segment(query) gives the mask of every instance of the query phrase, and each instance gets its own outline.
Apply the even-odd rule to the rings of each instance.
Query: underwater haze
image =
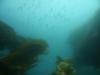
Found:
[[[41,55],[40,59],[37,66],[29,71],[28,74],[31,75],[51,75],[55,68],[55,66],[56,56],[60,56],[64,58],[69,58],[73,57],[73,48],[69,45],[68,40],[69,36],[73,30],[78,28],[83,25],[89,20],[90,20],[93,15],[94,17],[95,12],[99,9],[99,0],[0,0],[0,20],[2,20],[7,23],[13,28],[14,28],[17,33],[18,34],[22,36],[27,37],[34,38],[43,39],[47,41],[49,45],[49,51],[47,55]],[[79,73],[79,75],[86,75],[86,74],[82,72],[83,73]],[[90,75],[92,74],[87,74]]]

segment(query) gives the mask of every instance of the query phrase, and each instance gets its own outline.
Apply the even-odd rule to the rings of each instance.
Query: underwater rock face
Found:
[[[36,66],[37,62],[38,64],[38,59],[39,55],[43,54],[46,50],[47,52],[47,47],[48,47],[46,42],[44,41],[45,42],[38,40],[31,40],[30,42],[26,42],[26,45],[25,42],[23,46],[22,46],[17,50],[15,50],[9,54],[9,55],[4,58],[0,60],[0,74],[3,75],[26,75],[26,73],[27,71],[35,66]]]
[[[24,37],[17,35],[15,31],[5,23],[1,21],[0,22],[0,50],[2,50],[9,49],[10,53],[9,51],[8,56],[7,54],[4,58],[0,59],[0,75],[26,75],[26,72],[33,67],[38,63],[38,59],[39,55],[43,54],[49,50],[47,50],[48,48],[48,44],[45,40],[39,39],[24,38]]]
[[[18,35],[17,34],[14,29],[4,22],[2,21],[0,21],[0,50],[4,50],[5,48],[11,50],[12,50],[19,47],[23,42],[23,41],[27,40],[23,37]]]
[[[47,46],[48,48],[47,42],[46,42],[43,40],[31,40],[33,39],[29,40],[25,42],[24,43],[21,47],[16,50],[15,50],[12,52],[6,57],[1,60],[0,61],[0,69],[3,68],[1,72],[0,70],[0,73],[3,73],[3,75],[7,75],[5,72],[7,71],[9,75],[26,75],[26,72],[33,67],[38,63],[38,59],[39,55],[43,54],[46,50],[47,52]]]
[[[97,12],[95,17],[94,15],[94,17],[87,25],[91,28],[86,29],[88,28],[86,27],[87,28],[84,27],[78,30],[80,31],[76,32],[76,33],[80,33],[81,34],[74,36],[77,38],[75,39],[73,35],[72,43],[73,42],[74,42],[73,45],[75,49],[74,56],[75,57],[74,60],[77,66],[78,64],[79,68],[81,66],[92,66],[98,68],[100,68],[100,10],[98,11]],[[82,34],[80,30],[84,30],[82,32]],[[85,30],[87,29],[87,31]],[[72,34],[74,35],[74,33]]]
[[[0,22],[0,49],[1,47],[0,51],[1,50],[4,48],[8,48],[12,46],[10,45],[13,45],[16,40],[15,41],[16,37],[16,32],[10,27],[5,23],[1,21]]]
[[[0,50],[2,50],[7,49],[12,50],[19,47],[26,39],[24,37],[17,35],[17,34],[14,29],[9,26],[9,25],[2,21],[0,21]]]

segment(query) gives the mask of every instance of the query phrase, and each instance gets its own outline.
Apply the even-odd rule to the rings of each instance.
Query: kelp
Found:
[[[17,34],[14,29],[4,22],[2,21],[0,21],[0,50],[4,50],[6,48],[8,49],[10,53],[4,57],[5,58],[0,59],[0,75],[26,75],[26,72],[33,67],[38,63],[38,59],[39,55],[43,54],[49,50],[47,50],[48,48],[48,44],[45,40],[39,39],[25,38]]]
[[[58,56],[57,58],[56,65],[56,69],[54,73],[52,74],[55,75],[74,75],[75,73],[75,68],[73,66],[72,60],[70,59],[62,59],[62,58]]]
[[[30,41],[24,42],[24,43],[21,47],[16,50],[15,50],[12,52],[5,58],[0,61],[1,62],[6,65],[10,67],[9,68],[13,69],[14,67],[16,71],[16,69],[19,70],[18,72],[24,73],[28,70],[32,68],[32,65],[36,64],[38,61],[38,57],[39,55],[44,53],[46,51],[47,47],[47,43],[43,41],[37,40],[32,40],[29,42]],[[12,71],[13,73],[13,70]]]

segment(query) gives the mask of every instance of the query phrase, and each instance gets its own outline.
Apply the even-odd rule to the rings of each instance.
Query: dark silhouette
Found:
[[[1,59],[0,60],[0,75],[26,75],[26,72],[33,67],[38,63],[38,59],[39,55],[43,54],[43,53],[47,52],[47,49],[48,45],[46,41],[39,39],[31,39],[22,37],[16,34],[16,33],[10,26],[5,23],[1,21],[0,22],[0,50],[4,50],[6,48],[11,52],[3,58]]]
[[[80,66],[78,67],[83,66],[92,66],[96,68],[100,68],[100,10],[98,11],[97,11],[96,15],[85,25],[81,28],[75,33],[75,30],[72,34],[71,36],[72,38],[72,42],[70,38],[70,41],[74,48],[75,49],[74,54],[74,59],[75,65]]]

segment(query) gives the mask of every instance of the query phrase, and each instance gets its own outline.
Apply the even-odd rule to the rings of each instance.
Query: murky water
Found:
[[[78,28],[85,24],[87,21],[91,19],[91,18],[99,7],[99,3],[98,0],[1,0],[0,3],[0,20],[2,20],[9,24],[17,33],[17,34],[22,36],[24,37],[28,37],[35,38],[44,39],[48,42],[49,46],[49,53],[46,55],[41,56],[40,60],[37,66],[29,71],[28,74],[31,75],[52,75],[50,74],[54,71],[55,67],[56,56],[60,56],[66,58],[72,57],[73,55],[73,51],[74,49],[69,45],[68,40],[70,34],[73,30]],[[84,74],[80,71],[79,74],[80,75],[86,75],[84,72]],[[95,75],[100,75],[98,74],[92,74]],[[88,74],[87,75],[92,75],[90,74],[92,73]]]

